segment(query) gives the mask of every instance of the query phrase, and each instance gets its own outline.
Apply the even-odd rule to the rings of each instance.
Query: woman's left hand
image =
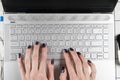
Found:
[[[46,66],[47,57],[47,53],[48,49],[46,44],[41,44],[41,46],[39,42],[35,42],[37,43],[33,46],[28,46],[27,50],[26,48],[25,59],[24,58],[25,62],[23,60],[21,54],[19,54],[18,62],[21,75],[22,80],[54,80],[54,67],[53,63],[54,65],[54,60],[49,60]],[[47,69],[45,68],[48,68],[48,71],[46,71]]]

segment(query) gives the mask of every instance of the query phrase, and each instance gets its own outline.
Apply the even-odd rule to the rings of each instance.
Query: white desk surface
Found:
[[[115,9],[115,30],[116,28],[115,34],[117,34],[115,35],[120,34],[120,0],[119,1]],[[116,62],[116,80],[120,80],[120,64],[119,66]]]
[[[115,30],[115,35],[120,34],[120,0],[119,1],[115,9],[115,14],[114,12],[115,16],[115,28],[116,32]],[[116,62],[116,80],[120,80],[120,64],[119,66]],[[0,15],[2,15],[2,10],[3,12],[2,6],[0,1]],[[1,36],[1,32],[0,34]]]

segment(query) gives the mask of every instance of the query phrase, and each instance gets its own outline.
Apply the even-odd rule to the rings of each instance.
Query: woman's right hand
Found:
[[[73,48],[71,48],[68,50],[64,49],[63,51],[63,55],[65,59],[65,61],[66,67],[62,67],[61,69],[60,80],[95,80],[96,74],[96,69],[94,64],[89,60],[87,61],[80,52],[76,52]]]

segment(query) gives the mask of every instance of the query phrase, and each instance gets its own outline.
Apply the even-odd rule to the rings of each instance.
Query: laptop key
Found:
[[[92,53],[91,56],[92,59],[97,59],[97,54],[96,53]]]
[[[66,46],[71,46],[71,42],[70,41],[66,41]]]
[[[55,35],[50,38],[53,40],[57,40],[57,35],[56,37]]]
[[[37,41],[37,36],[35,35],[31,35],[31,40],[33,41]]]
[[[81,33],[85,33],[85,29],[81,29],[80,31]]]
[[[60,48],[56,48],[56,52],[61,53],[62,51],[62,49]]]
[[[104,57],[105,56],[101,53],[98,53],[97,56],[98,59],[103,59]]]
[[[68,33],[73,33],[73,29],[68,29]]]
[[[83,46],[84,44],[84,42],[79,42],[78,44],[79,46]]]
[[[93,29],[93,33],[98,33],[96,34],[101,33],[102,33],[102,29]]]
[[[84,57],[88,59],[90,58],[90,54],[86,53],[88,54],[84,54]]]
[[[108,53],[104,53],[104,58],[106,59],[110,58],[109,57]]]
[[[26,41],[31,40],[31,36],[29,35],[25,35],[25,39]]]
[[[92,33],[92,29],[87,29],[86,33],[87,32],[88,33]]]
[[[10,34],[14,34],[15,32],[14,28],[11,28],[10,33]]]
[[[109,33],[109,30],[108,29],[104,29],[103,32],[105,33]]]
[[[81,31],[78,29],[74,29],[74,33],[79,33]]]
[[[104,52],[109,52],[109,48],[108,47],[104,47]]]
[[[102,48],[100,47],[90,47],[92,48],[88,48],[88,52],[103,52]]]
[[[18,35],[18,40],[22,40],[23,41],[25,39],[23,35]]]
[[[53,42],[53,46],[59,46],[58,43],[59,42]]]
[[[55,48],[51,48],[50,52],[51,50],[51,54],[52,52],[56,52],[56,49]]]
[[[16,53],[14,54],[18,53],[22,53],[22,49],[18,48],[20,49],[16,48],[18,49],[11,49],[11,53]]]
[[[70,40],[70,36],[65,36],[65,40]]]
[[[17,59],[17,55],[15,54],[11,54],[9,58],[11,61],[16,61]]]
[[[60,41],[59,44],[61,46],[65,46],[65,41]]]
[[[101,41],[92,41],[91,44],[93,46],[102,46],[103,44],[103,42]]]
[[[71,40],[77,40],[77,36],[75,35],[73,36],[71,36]]]
[[[11,46],[15,47],[13,46],[19,46],[19,42],[11,42]]]
[[[102,35],[96,35],[96,39],[103,39]]]
[[[26,43],[24,42],[20,42],[20,46],[26,46]]]
[[[91,44],[91,42],[90,41],[86,41],[85,44],[86,46],[90,46]]]
[[[27,41],[26,44],[26,46],[33,45],[33,42],[31,41]]]
[[[77,38],[79,40],[83,39],[82,38],[82,35],[78,35]]]
[[[89,39],[89,35],[85,35],[84,34],[83,39]]]
[[[109,46],[108,41],[104,41],[104,46],[108,46],[108,44]]]
[[[109,36],[108,35],[104,35],[103,38],[105,39],[109,39]]]
[[[18,38],[17,35],[11,35],[11,41],[17,41]]]
[[[88,49],[86,48],[82,48],[82,52],[86,53],[87,51],[88,53]]]
[[[91,40],[95,39],[95,36],[94,35],[90,35],[90,39],[93,39]]]
[[[21,34],[22,30],[21,32],[21,28],[17,28],[16,30],[15,28],[15,34]]]
[[[74,46],[78,45],[78,42],[76,41],[71,42],[72,44],[72,46]]]

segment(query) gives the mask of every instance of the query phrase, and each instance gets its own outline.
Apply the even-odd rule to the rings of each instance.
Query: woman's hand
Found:
[[[26,50],[24,61],[23,60],[21,54],[19,54],[18,62],[21,75],[22,80],[54,80],[54,67],[53,63],[54,65],[54,60],[49,60],[47,64],[47,65],[46,67],[47,55],[47,45],[45,44],[40,45],[39,42],[35,42],[37,43],[32,47],[33,46],[28,46],[28,48]],[[47,67],[48,69],[45,68]]]
[[[63,55],[65,59],[66,68],[64,67],[61,68],[60,80],[95,80],[96,74],[96,69],[94,64],[89,60],[87,61],[83,56],[83,54],[82,56],[80,52],[73,51],[75,50],[71,48],[68,50],[63,50]]]

